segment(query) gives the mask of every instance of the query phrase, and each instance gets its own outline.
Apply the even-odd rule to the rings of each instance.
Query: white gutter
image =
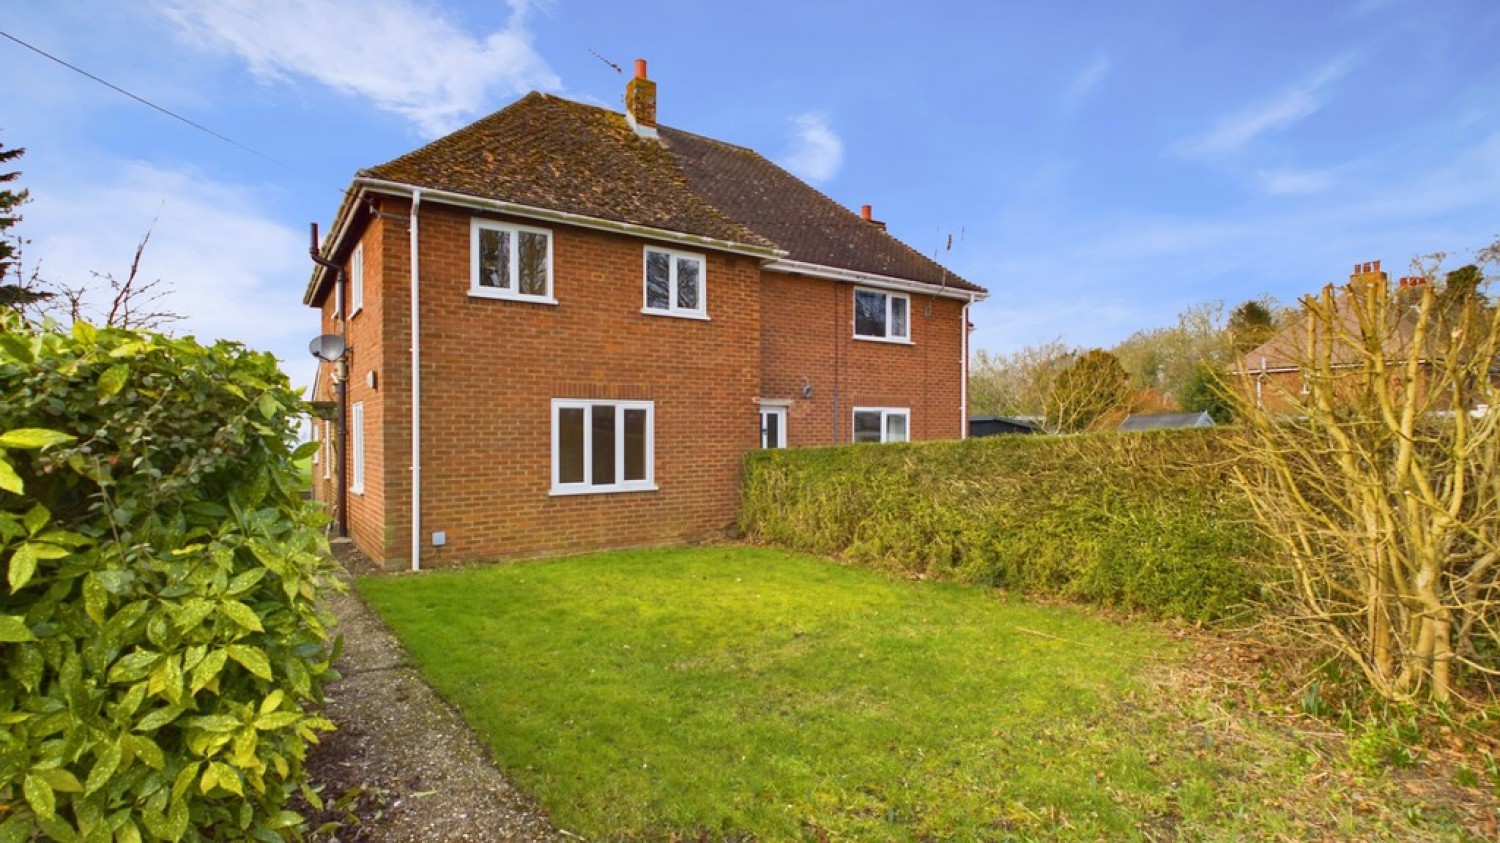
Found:
[[[779,249],[748,244],[595,217],[569,212],[548,209],[434,189],[420,189],[402,183],[373,179],[360,178],[355,180],[355,184],[372,192],[402,195],[424,194],[429,200],[456,206],[503,213],[538,220],[563,223],[579,227],[625,234],[761,258],[774,258],[786,254]]]
[[[508,214],[529,219],[567,224],[583,228],[625,234],[760,258],[765,269],[852,283],[869,287],[936,296],[973,302],[987,298],[987,293],[948,288],[934,291],[934,284],[786,259],[786,251],[772,247],[764,247],[594,217],[447,191],[418,188],[404,183],[370,178],[356,178],[350,188],[356,192],[354,204],[367,192],[399,196],[425,195],[428,199],[456,206]],[[353,213],[338,222],[330,242],[336,246],[342,239]],[[304,303],[311,304],[311,290]]]
[[[935,296],[972,302],[986,298],[988,294],[954,288],[934,289],[937,285],[889,276],[879,275],[780,258],[773,258],[763,265],[763,269],[851,283],[862,286]]]
[[[421,531],[421,411],[420,366],[420,308],[419,285],[419,226],[418,213],[422,198],[422,190],[413,189],[411,193],[409,244],[410,254],[411,360],[411,461],[412,479],[411,506],[411,571],[420,571]]]

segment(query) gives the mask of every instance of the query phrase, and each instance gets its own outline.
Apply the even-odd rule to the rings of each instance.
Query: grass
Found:
[[[631,552],[401,577],[360,579],[358,589],[396,631],[429,679],[489,743],[500,766],[547,807],[558,826],[592,839],[928,840],[933,839],[1305,839],[1317,836],[1400,839],[1418,828],[1427,837],[1457,834],[1441,812],[1372,811],[1329,791],[1320,753],[1271,732],[1248,734],[1217,705],[1174,696],[1155,679],[1190,655],[1155,627],[1115,623],[1079,609],[1018,603],[989,590],[902,580],[763,547],[718,546],[665,551]]]

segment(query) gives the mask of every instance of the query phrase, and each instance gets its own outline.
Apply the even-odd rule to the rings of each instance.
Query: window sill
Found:
[[[705,312],[673,311],[646,308],[642,308],[641,313],[645,315],[666,317],[702,321],[712,321],[710,317]]]
[[[897,345],[914,345],[914,342],[908,338],[891,338],[867,336],[855,334],[852,339],[862,341],[873,342]]]
[[[549,495],[554,497],[567,496],[575,496],[599,494],[612,494],[659,491],[659,487],[653,483],[637,483],[629,485],[601,486],[554,486],[549,490]]]
[[[552,296],[531,296],[511,293],[485,288],[470,288],[468,297],[482,299],[523,302],[556,306],[560,303]]]

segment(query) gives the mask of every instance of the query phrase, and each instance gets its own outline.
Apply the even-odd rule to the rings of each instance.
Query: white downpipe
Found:
[[[418,213],[422,197],[422,191],[413,188],[411,196],[410,227],[410,246],[411,366],[411,449],[412,476],[411,509],[411,571],[420,571],[421,529],[421,425],[420,350],[419,245]]]
[[[961,439],[969,439],[968,406],[968,387],[970,362],[969,339],[970,330],[969,321],[969,312],[973,302],[973,296],[963,305],[961,317],[962,376],[961,387]]]

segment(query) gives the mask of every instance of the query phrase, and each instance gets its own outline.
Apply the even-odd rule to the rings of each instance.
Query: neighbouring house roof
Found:
[[[1136,414],[1128,415],[1118,426],[1117,431],[1135,431],[1211,427],[1215,424],[1207,412],[1196,413],[1176,413]]]
[[[1045,429],[1038,421],[1015,417],[991,416],[972,416],[968,418],[969,428],[969,436],[977,438],[1005,434],[1031,434],[1046,433]]]
[[[1237,363],[1234,374],[1299,370],[1307,356],[1309,339],[1308,332],[1310,316],[1303,312],[1287,327],[1266,342],[1244,354]],[[1394,301],[1384,323],[1387,333],[1382,345],[1394,359],[1405,359],[1414,338],[1414,320],[1409,308]],[[1358,339],[1361,332],[1358,315],[1347,294],[1341,293],[1337,299],[1337,334]],[[1341,341],[1336,338],[1330,350],[1330,364],[1336,367],[1358,364],[1363,357],[1355,342]],[[1319,334],[1317,342],[1325,341]]]
[[[936,287],[983,294],[985,289],[957,276],[750,149],[661,126],[658,140],[638,136],[621,113],[534,92],[505,108],[392,161],[360,171],[359,177],[634,225],[781,253],[789,261],[905,280]],[[324,273],[315,271],[304,300],[320,300]],[[339,219],[352,212],[347,199]]]

